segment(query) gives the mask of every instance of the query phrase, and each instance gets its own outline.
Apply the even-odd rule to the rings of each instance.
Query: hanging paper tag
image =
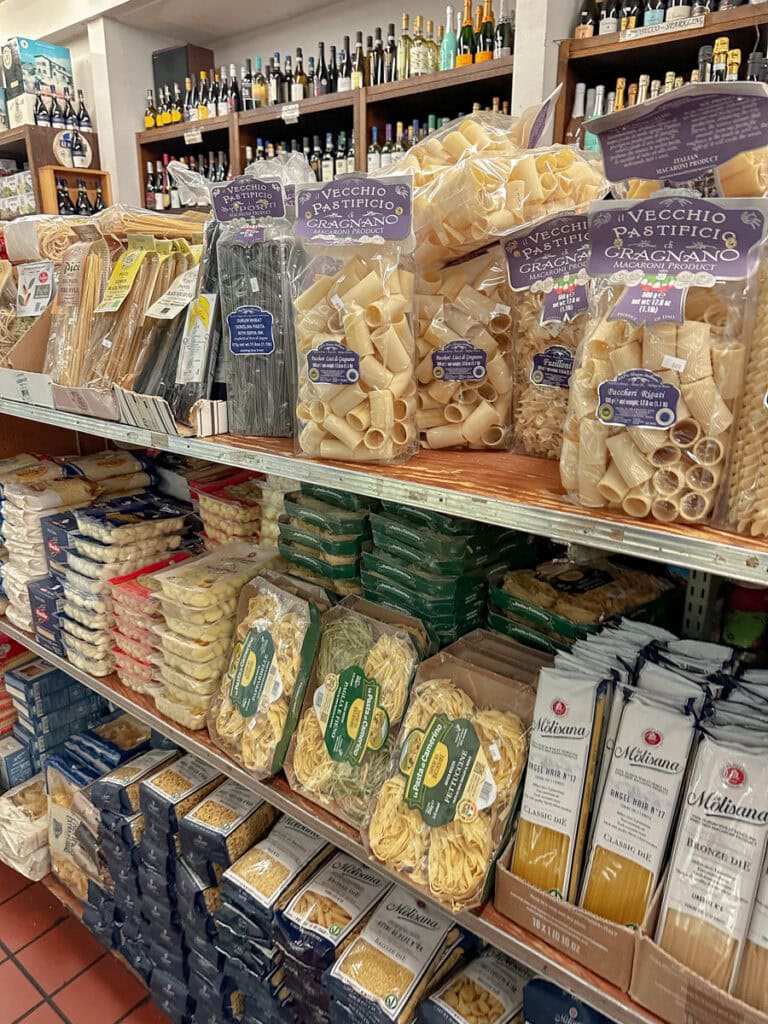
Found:
[[[300,108],[298,103],[293,103],[283,104],[281,111],[282,120],[287,124],[294,124],[298,122]]]
[[[171,286],[147,311],[147,316],[159,319],[173,319],[186,308],[195,296],[198,273],[198,267],[193,267],[183,272]]]
[[[217,293],[201,293],[188,307],[180,351],[176,379],[177,384],[197,383],[203,379],[203,369],[210,339],[210,331],[213,326],[216,304],[218,297]]]
[[[54,280],[54,265],[51,260],[20,265],[18,272],[18,285],[16,305],[16,313],[18,317],[37,317],[47,308],[53,296]]]

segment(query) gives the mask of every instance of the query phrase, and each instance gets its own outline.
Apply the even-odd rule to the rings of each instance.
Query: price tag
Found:
[[[186,145],[194,145],[202,143],[202,132],[198,129],[184,131],[184,141]]]
[[[287,124],[296,124],[299,118],[299,103],[291,103],[282,105],[281,114],[283,121]]]

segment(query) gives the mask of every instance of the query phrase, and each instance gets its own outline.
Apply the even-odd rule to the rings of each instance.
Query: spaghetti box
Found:
[[[25,782],[33,776],[34,772],[28,747],[12,736],[7,736],[0,740],[0,790],[10,789]]]
[[[66,655],[61,639],[59,616],[63,599],[63,586],[55,576],[41,578],[28,583],[28,590],[36,638],[45,648],[62,657]]]
[[[41,528],[47,561],[51,573],[62,576],[67,566],[67,555],[70,548],[72,535],[78,532],[77,520],[72,512],[58,512],[41,519]]]

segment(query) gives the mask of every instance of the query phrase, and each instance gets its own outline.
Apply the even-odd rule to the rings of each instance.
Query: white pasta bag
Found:
[[[589,273],[593,280],[592,318],[578,352],[571,385],[560,464],[563,487],[580,505],[617,510],[631,517],[693,525],[712,520],[727,465],[743,385],[755,276],[766,235],[768,205],[765,200],[705,199],[663,194],[647,200],[592,204],[589,214]]]
[[[560,456],[574,358],[589,319],[589,297],[586,264],[588,252],[588,223],[586,214],[565,213],[553,216],[512,234],[503,242],[512,293],[511,302],[514,398],[513,431],[515,448],[523,454],[556,459]]]
[[[738,973],[768,841],[768,744],[747,748],[740,742],[727,742],[705,734],[698,748],[690,777],[684,792],[681,813],[656,934],[657,943],[680,962],[716,986],[729,991]]]
[[[400,176],[381,181],[356,173],[326,184],[298,186],[296,234],[305,243],[306,261],[297,259],[293,291],[298,367],[298,451],[307,456],[363,462],[390,462],[407,458],[418,449],[416,416],[414,275],[410,255],[413,249],[411,177]]]
[[[3,793],[0,799],[0,860],[29,877],[21,866],[37,851],[44,847],[47,853],[48,803],[43,775],[39,775]]]

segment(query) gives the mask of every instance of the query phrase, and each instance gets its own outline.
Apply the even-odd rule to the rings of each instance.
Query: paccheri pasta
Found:
[[[672,196],[637,202],[594,204],[590,211],[590,274],[602,282],[595,295],[595,318],[582,343],[572,381],[560,463],[563,486],[582,506],[617,509],[634,518],[652,517],[660,522],[694,524],[710,520],[729,456],[733,424],[742,390],[746,356],[747,295],[766,233],[766,203],[761,200],[709,200]],[[674,226],[684,220],[686,244],[678,244]]]
[[[258,778],[264,778],[280,770],[302,706],[305,691],[314,662],[320,631],[320,611],[312,604],[259,578],[245,589],[240,605],[248,609],[235,628],[235,642],[226,673],[222,677],[218,696],[212,702],[208,712],[208,729],[215,742]]]
[[[440,270],[424,271],[418,278],[417,310],[419,319],[416,376],[419,383],[417,424],[424,444],[431,448],[503,448],[509,447],[512,397],[509,296],[498,248],[494,247],[488,252]]]
[[[322,629],[311,691],[289,749],[284,769],[293,789],[326,806],[350,824],[360,826],[369,805],[385,779],[389,758],[405,708],[418,655],[410,635],[401,629],[350,610],[341,604],[322,616]]]
[[[589,303],[586,263],[588,248],[586,215],[562,213],[513,234],[503,243],[511,287],[512,345],[514,356],[514,439],[516,448],[524,454],[559,459],[574,357],[588,321]]]
[[[419,1024],[514,1024],[522,1020],[523,988],[532,975],[499,950],[487,948],[480,955],[458,970],[420,1005],[417,1017]]]
[[[471,666],[443,653],[421,664],[397,743],[394,747],[387,777],[371,807],[364,831],[365,844],[374,858],[453,910],[479,905],[519,795],[518,790],[527,755],[527,732],[533,710],[534,694],[530,687]]]
[[[357,174],[331,183],[297,188],[297,235],[305,242],[308,263],[294,283],[295,334],[298,351],[298,444],[300,453],[314,457],[383,462],[406,458],[417,449],[414,316],[414,276],[408,254],[413,248],[411,221],[411,181],[403,177],[381,183]]]

